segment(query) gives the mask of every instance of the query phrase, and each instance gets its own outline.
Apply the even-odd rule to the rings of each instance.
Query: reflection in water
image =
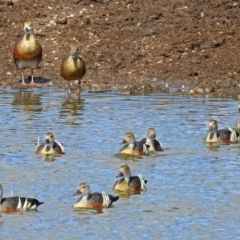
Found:
[[[207,145],[210,149],[215,150],[217,150],[219,147],[220,149],[220,147],[219,143],[206,143],[206,147]]]
[[[56,160],[58,159],[56,158],[61,156],[57,156],[52,154],[47,154],[45,155],[44,156],[44,161],[47,162],[52,162]]]
[[[81,214],[85,214],[91,212],[89,213],[98,214],[100,213],[100,214],[105,212],[105,209],[96,209],[82,208],[76,208],[72,210],[79,212]]]
[[[36,231],[43,240],[52,236],[63,239],[79,239],[79,226],[81,225],[81,238],[104,239],[175,239],[220,239],[239,239],[239,216],[240,170],[239,143],[212,147],[203,141],[206,134],[205,119],[216,118],[221,122],[234,126],[236,119],[236,100],[213,99],[161,94],[155,94],[147,96],[133,96],[115,93],[91,93],[83,91],[81,98],[66,98],[66,92],[49,89],[34,89],[40,96],[30,92],[11,90],[6,91],[0,89],[1,127],[0,133],[1,147],[0,171],[1,179],[8,189],[20,187],[14,194],[22,193],[39,198],[46,202],[38,214],[32,213],[0,215],[1,238],[12,239],[18,235],[29,239],[36,238]],[[91,182],[93,192],[100,188],[110,193],[116,178],[116,169],[127,161],[133,171],[143,175],[148,180],[147,191],[140,195],[130,195],[123,193],[114,193],[121,197],[112,209],[102,209],[103,214],[93,210],[75,210],[71,207],[75,200],[72,196],[72,188],[77,182],[87,181]],[[148,156],[114,155],[121,147],[118,143],[123,131],[134,131],[139,138],[145,135],[148,127],[155,127],[160,133],[166,151]],[[37,132],[56,131],[58,139],[65,139],[67,154],[63,156],[40,156],[35,154],[34,145],[37,141]]]
[[[32,91],[24,91],[20,90],[20,91],[16,93],[12,93],[14,94],[14,100],[12,101],[12,105],[21,105],[25,111],[30,112],[38,112],[42,111],[41,103],[40,94],[36,94]]]
[[[143,192],[136,192],[136,193],[128,191],[114,191],[116,194],[117,195],[121,198],[128,198],[133,195],[141,195],[145,193]]]
[[[80,95],[75,98],[72,96],[68,96],[64,102],[63,101],[62,106],[60,112],[60,116],[66,116],[70,115],[71,116],[79,115],[82,113],[78,110],[83,110],[84,105],[84,101],[85,100],[81,99],[81,95]]]
[[[134,161],[138,160],[143,159],[143,157],[139,155],[140,156],[129,154],[122,153],[119,153],[115,154],[115,158],[116,157],[120,159],[130,161]]]

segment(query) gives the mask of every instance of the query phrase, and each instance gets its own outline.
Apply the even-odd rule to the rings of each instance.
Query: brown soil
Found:
[[[12,50],[15,43],[23,37],[23,24],[26,20],[30,20],[34,23],[36,39],[41,43],[44,53],[40,68],[35,71],[39,78],[35,81],[46,82],[51,81],[51,86],[66,87],[66,82],[60,77],[59,68],[62,58],[68,54],[70,43],[78,43],[82,57],[87,65],[87,72],[82,81],[82,87],[93,90],[112,90],[139,93],[167,91],[177,91],[192,94],[238,98],[240,94],[240,56],[239,52],[240,44],[240,2],[235,0],[145,0],[28,0],[0,0],[0,62],[1,86],[19,87],[20,73],[14,65],[12,57]],[[50,84],[41,84],[48,87]]]

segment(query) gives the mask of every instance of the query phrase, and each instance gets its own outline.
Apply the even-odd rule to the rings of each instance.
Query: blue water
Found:
[[[237,101],[229,99],[199,98],[170,94],[154,94],[143,96],[134,96],[122,93],[83,91],[80,99],[73,95],[72,99],[68,99],[65,91],[50,89],[34,89],[34,92],[9,89],[0,89],[1,130],[0,135],[0,181],[3,185],[5,196],[9,196],[12,190],[14,195],[34,197],[45,203],[39,207],[38,212],[28,212],[13,214],[0,214],[1,239],[145,239],[240,239],[239,221],[240,193],[240,170],[239,143],[212,147],[205,144],[204,139],[207,134],[206,124],[211,117],[217,119],[220,127],[234,127],[240,116],[237,111]],[[114,207],[98,212],[93,210],[75,211],[71,206],[78,198],[71,196],[79,183],[85,181],[89,183],[92,191],[111,193],[120,166],[126,163],[130,166],[133,174],[140,174],[148,180],[146,192],[141,195],[123,196],[115,203]],[[144,137],[149,126],[156,128],[158,137],[166,151],[146,157],[126,159],[120,158],[116,153],[121,147],[120,143],[125,131],[133,131],[138,139]],[[34,153],[38,137],[43,140],[46,131],[52,131],[56,139],[63,143],[66,151],[64,156],[48,158]]]

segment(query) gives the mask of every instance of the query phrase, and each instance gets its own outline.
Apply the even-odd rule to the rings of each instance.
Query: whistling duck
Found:
[[[65,154],[65,151],[63,145],[59,142],[55,140],[54,141],[54,137],[53,133],[49,132],[48,131],[45,135],[45,142],[40,144],[39,139],[36,149],[36,153],[39,154]]]
[[[131,176],[131,171],[129,166],[127,165],[122,165],[119,169],[119,174],[115,177],[123,177],[114,184],[113,189],[113,190],[118,191],[124,191],[137,192],[144,191],[146,190],[146,186],[147,180],[144,180],[141,175],[135,176]]]
[[[147,137],[140,140],[141,141],[145,142],[146,145],[149,146],[148,150],[152,152],[155,151],[163,151],[163,150],[162,146],[160,142],[156,137],[156,132],[155,128],[149,128],[147,132]]]
[[[22,40],[16,43],[13,50],[13,55],[14,61],[17,67],[20,68],[22,77],[22,84],[25,84],[24,71],[25,68],[31,68],[31,84],[35,84],[33,74],[34,76],[34,69],[37,68],[39,63],[42,59],[42,48],[40,44],[35,40],[34,33],[34,29],[32,23],[28,21],[24,23],[24,32],[25,34]]]
[[[205,142],[210,143],[215,143],[219,142],[225,144],[235,143],[239,134],[233,129],[231,128],[227,128],[218,130],[218,124],[217,120],[211,119],[213,120],[209,120],[208,125],[207,124],[209,134],[208,135],[205,141]]]
[[[125,145],[120,149],[119,153],[122,153],[136,155],[149,155],[148,147],[146,145],[143,141],[136,141],[135,138],[134,134],[131,132],[127,132],[126,134],[125,132],[122,143],[123,144]]]
[[[107,208],[113,205],[113,203],[119,199],[119,196],[115,196],[108,194],[104,193],[93,192],[95,193],[90,193],[90,189],[89,185],[85,182],[78,184],[78,186],[77,191],[73,194],[74,196],[77,195],[81,194],[82,196],[73,204],[73,208],[87,208],[98,209]]]
[[[17,197],[18,196],[12,197],[6,197],[4,198],[2,197],[3,193],[3,188],[1,182],[0,185],[0,212],[10,213],[11,212],[17,212],[31,210],[37,210],[37,207],[45,202],[40,202],[36,199],[35,198]]]
[[[71,92],[71,86],[70,81],[78,80],[78,87],[77,92],[81,93],[80,92],[81,88],[81,80],[85,74],[86,72],[85,64],[84,60],[80,56],[78,47],[75,45],[71,45],[71,47],[70,54],[66,57],[63,60],[61,64],[60,71],[61,76],[67,81],[68,81],[68,87],[69,95]]]

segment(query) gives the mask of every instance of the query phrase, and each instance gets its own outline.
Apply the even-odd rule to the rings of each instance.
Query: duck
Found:
[[[46,132],[45,137],[45,142],[40,144],[39,140],[38,138],[38,143],[36,149],[36,154],[57,154],[64,155],[65,153],[65,151],[63,145],[59,142],[54,139],[54,136],[52,132]]]
[[[62,60],[62,62],[60,68],[60,73],[63,78],[67,81],[68,81],[68,90],[69,96],[71,93],[71,86],[70,82],[73,81],[78,81],[78,84],[77,93],[80,93],[81,89],[81,80],[85,74],[86,72],[85,62],[80,55],[78,46],[74,44],[73,43],[70,47],[70,54]]]
[[[147,190],[146,189],[146,185],[147,181],[146,179],[145,181],[141,175],[133,176],[131,176],[131,171],[129,166],[127,165],[122,165],[119,169],[119,174],[115,177],[122,177],[120,180],[116,181],[113,187],[113,190],[116,191],[128,191],[136,193]]]
[[[117,201],[119,198],[119,196],[114,196],[109,194],[103,193],[105,192],[100,193],[96,192],[92,193],[90,193],[90,188],[88,184],[89,183],[83,182],[79,184],[77,188],[77,191],[73,193],[73,197],[74,196],[81,194],[82,196],[73,204],[73,208],[79,208],[96,209],[100,209],[107,208],[113,206],[113,203]]]
[[[235,131],[239,134],[240,134],[240,121],[238,121],[234,128]],[[240,114],[240,101],[238,104],[238,111]]]
[[[158,151],[163,151],[163,148],[160,142],[156,137],[156,129],[154,128],[148,128],[147,134],[146,138],[141,138],[143,139],[139,140],[145,142],[145,144],[150,147],[147,149],[151,152]]]
[[[24,35],[23,39],[15,44],[13,50],[13,57],[15,65],[21,70],[22,82],[23,85],[27,83],[25,83],[24,70],[26,68],[31,68],[31,80],[30,84],[35,84],[34,79],[34,71],[38,66],[38,65],[42,59],[42,48],[40,44],[35,38],[34,33],[34,29],[33,25],[31,21],[27,21],[24,23],[24,27],[23,29],[25,34]]]
[[[228,144],[235,143],[237,142],[237,138],[239,135],[240,134],[233,129],[231,128],[226,128],[218,130],[218,124],[217,120],[213,119],[210,119],[207,125],[209,134],[205,140],[205,142],[210,143],[218,143]]]
[[[133,132],[126,132],[124,135],[122,142],[124,145],[119,151],[119,153],[129,154],[136,155],[149,155],[149,151],[148,148],[144,142],[145,141],[136,141]]]
[[[21,212],[31,210],[37,210],[37,207],[42,204],[45,202],[39,202],[37,199],[33,198],[19,197],[15,196],[7,197],[3,198],[3,188],[1,182],[0,184],[0,212],[7,213],[17,212]]]

